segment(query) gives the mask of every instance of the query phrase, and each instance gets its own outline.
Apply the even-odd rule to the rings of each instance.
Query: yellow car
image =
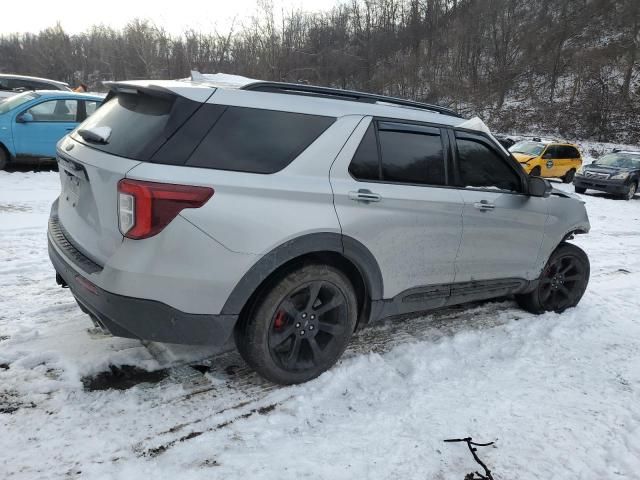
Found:
[[[529,175],[535,176],[561,178],[564,183],[571,183],[576,172],[582,166],[582,159],[578,148],[574,145],[566,143],[547,141],[543,141],[539,139],[533,139],[519,142],[508,148],[511,153],[522,166]]]

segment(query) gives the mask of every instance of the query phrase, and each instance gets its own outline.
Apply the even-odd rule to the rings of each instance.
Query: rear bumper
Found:
[[[609,193],[622,195],[627,193],[629,187],[624,180],[619,180],[601,179],[579,176],[575,176],[573,182],[575,187],[603,191]]]
[[[68,286],[82,309],[90,315],[115,336],[170,343],[222,346],[230,339],[238,316],[217,314],[192,314],[183,312],[158,301],[125,296],[105,291],[88,280],[87,270],[100,267],[84,256],[64,237],[64,232],[57,231],[50,222],[48,241],[49,256],[56,271]]]

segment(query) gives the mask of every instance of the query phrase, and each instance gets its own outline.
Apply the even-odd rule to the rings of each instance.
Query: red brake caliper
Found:
[[[280,330],[284,327],[285,321],[285,312],[281,310],[277,312],[277,313],[274,320],[274,330]]]

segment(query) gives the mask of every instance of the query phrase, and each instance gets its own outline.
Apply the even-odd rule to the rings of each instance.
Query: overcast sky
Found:
[[[70,0],[59,2],[48,0],[31,0],[22,4],[14,0],[8,0],[12,6],[3,8],[0,17],[0,33],[25,32],[36,32],[60,22],[65,30],[71,33],[82,32],[92,25],[103,24],[120,28],[133,18],[147,18],[172,33],[177,34],[189,28],[204,31],[209,31],[217,28],[220,32],[228,31],[235,17],[237,24],[245,22],[258,12],[256,0],[154,0],[111,0],[94,2],[90,0]],[[336,4],[337,0],[272,0],[276,11],[298,9],[313,11],[327,9]],[[24,5],[24,9],[17,6]]]

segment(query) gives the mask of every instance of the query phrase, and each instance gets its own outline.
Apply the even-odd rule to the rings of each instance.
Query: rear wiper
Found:
[[[110,127],[104,126],[99,127],[95,127],[86,129],[80,129],[78,133],[85,141],[95,143],[101,144],[105,145],[109,143],[109,139],[112,131]]]

